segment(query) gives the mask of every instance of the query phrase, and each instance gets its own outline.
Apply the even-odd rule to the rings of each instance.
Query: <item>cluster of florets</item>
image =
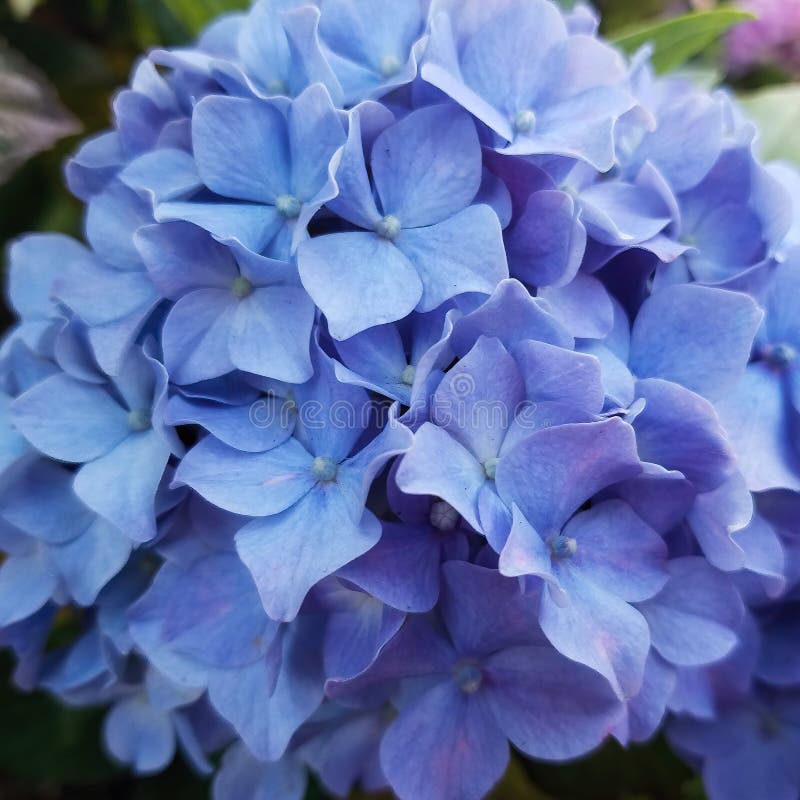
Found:
[[[613,737],[623,743],[645,740],[665,723],[674,746],[703,770],[712,799],[799,796],[800,686],[800,449],[800,179],[789,168],[758,163],[756,132],[725,93],[708,94],[679,79],[655,78],[644,51],[631,63],[595,34],[595,18],[583,7],[565,16],[547,0],[299,0],[260,0],[248,14],[224,17],[192,49],[152,52],[115,100],[116,128],[86,144],[66,168],[69,185],[87,204],[86,245],[60,236],[27,236],[10,251],[10,300],[20,319],[2,350],[0,640],[17,652],[19,685],[44,687],[72,704],[108,703],[105,743],[112,756],[143,773],[160,770],[181,750],[199,771],[213,772],[210,756],[225,749],[213,786],[217,800],[299,800],[310,769],[334,795],[389,786],[403,800],[479,800],[500,777],[513,747],[537,759],[572,760]]]

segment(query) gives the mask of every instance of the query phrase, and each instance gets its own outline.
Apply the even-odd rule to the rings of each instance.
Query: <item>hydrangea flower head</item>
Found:
[[[141,775],[164,769],[178,752],[211,781],[214,800],[302,800],[310,772],[334,795],[388,788],[401,800],[480,800],[503,775],[510,751],[558,763],[581,757],[612,736],[624,745],[646,740],[665,726],[675,749],[703,772],[711,800],[754,797],[763,783],[777,798],[796,799],[800,657],[795,620],[800,558],[800,304],[800,175],[756,160],[756,130],[726,94],[708,94],[677,78],[655,76],[645,51],[630,61],[596,35],[597,19],[583,7],[566,16],[549,0],[257,0],[248,12],[218,19],[191,47],[155,51],[142,60],[114,105],[114,128],[83,145],[67,166],[68,185],[86,204],[85,243],[43,234],[22,238],[9,251],[9,299],[19,319],[0,347],[0,643],[14,650],[20,687],[42,687],[73,705],[107,705],[103,734],[109,754]],[[52,650],[50,632],[68,618],[78,632],[74,641]]]

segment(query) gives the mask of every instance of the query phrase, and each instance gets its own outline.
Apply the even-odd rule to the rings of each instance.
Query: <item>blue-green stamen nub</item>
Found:
[[[395,215],[387,215],[376,224],[376,233],[383,238],[391,241],[397,238],[401,231],[401,222]]]
[[[769,361],[778,366],[785,366],[795,361],[798,357],[798,353],[796,349],[790,345],[785,343],[778,343],[767,348],[767,356]]]
[[[266,86],[267,95],[275,95],[288,96],[288,93],[286,85],[284,81],[279,79],[273,79],[268,82]]]
[[[282,216],[287,219],[291,219],[295,218],[299,215],[301,208],[301,204],[296,196],[288,194],[282,194],[277,197],[275,203],[275,207]]]
[[[336,479],[338,472],[338,463],[331,458],[326,456],[315,457],[311,467],[311,472],[316,479],[323,482],[331,482]]]
[[[416,369],[414,365],[408,365],[401,374],[401,381],[404,385],[408,386],[412,386],[414,382]]]
[[[495,480],[497,466],[500,459],[496,457],[491,457],[486,459],[483,463],[484,470],[486,477],[490,480]]]
[[[381,76],[385,79],[391,78],[399,72],[402,66],[401,62],[394,54],[383,57],[380,63],[380,70]]]
[[[143,432],[149,430],[152,426],[151,414],[147,410],[141,409],[129,411],[128,420],[129,429],[133,432]]]
[[[525,109],[518,112],[514,120],[514,130],[520,133],[528,133],[532,131],[535,126],[536,118],[535,112],[529,109]]]
[[[461,691],[467,694],[475,694],[481,687],[483,679],[483,673],[478,663],[474,661],[468,660],[457,664],[453,670],[453,680]]]
[[[549,539],[548,544],[552,554],[555,558],[564,559],[573,557],[577,551],[577,541],[573,538],[559,534]]]
[[[232,281],[231,290],[232,294],[237,298],[241,299],[245,298],[251,294],[253,290],[253,284],[245,276],[238,276]]]

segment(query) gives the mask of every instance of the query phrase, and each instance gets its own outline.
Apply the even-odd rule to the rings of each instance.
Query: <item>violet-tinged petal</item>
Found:
[[[151,706],[143,695],[135,695],[114,705],[104,722],[103,733],[104,740],[111,755],[122,763],[131,766],[135,773],[145,775],[159,772],[171,762],[175,751],[175,733],[168,714]]]
[[[510,274],[536,287],[568,284],[575,276],[580,266],[586,243],[586,230],[576,215],[575,203],[569,193],[553,190],[544,190],[531,194],[524,211],[516,220],[506,239]]]
[[[749,366],[740,381],[723,397],[718,400],[715,405],[737,458],[739,467],[752,491],[761,491],[780,488],[800,490],[800,457],[792,442],[791,421],[781,376],[764,363],[754,363]]]
[[[575,539],[578,551],[570,558],[569,569],[580,573],[582,579],[604,588],[628,602],[642,601],[656,594],[667,583],[667,548],[660,536],[637,516],[626,503],[618,500],[608,500],[597,504],[573,517],[564,529],[563,535]]]
[[[328,617],[323,644],[325,674],[329,680],[340,681],[356,676],[370,666],[383,648],[399,630],[406,617],[403,613],[382,603],[364,592],[341,589],[339,593],[348,595],[341,602],[339,608],[335,605]]]
[[[171,581],[169,603],[164,610],[161,637],[166,646],[180,653],[195,658],[209,667],[222,668],[243,667],[265,656],[278,630],[278,625],[268,618],[263,610],[255,587],[244,565],[232,554],[219,554],[200,559]],[[160,572],[156,580],[161,580]]]
[[[518,280],[507,279],[500,282],[490,298],[475,310],[455,323],[451,338],[453,346],[457,353],[464,354],[472,347],[481,335],[496,337],[510,350],[514,344],[525,339],[532,339],[567,348],[574,347],[574,339],[569,333],[528,291]]]
[[[311,377],[312,371],[309,349],[315,314],[314,304],[301,288],[288,286],[271,286],[256,289],[238,303],[231,324],[228,348],[231,362],[237,369],[290,383],[303,383]]]
[[[174,382],[181,384],[190,384],[222,375],[233,370],[229,346],[237,310],[237,299],[230,289],[196,289],[180,298],[170,312],[164,325],[163,342],[165,364]]]
[[[481,151],[477,133],[470,117],[453,105],[438,105],[418,110],[386,130],[377,138],[373,147],[372,166],[375,184],[384,214],[394,215],[401,221],[403,228],[417,228],[443,222],[470,204],[477,193],[481,182]]]
[[[612,298],[602,284],[592,276],[578,273],[567,285],[543,287],[537,291],[537,295],[543,302],[547,310],[576,338],[604,339],[611,333],[615,323],[615,311]]]
[[[508,747],[504,735],[495,722],[489,705],[480,692],[471,696],[461,691],[454,681],[446,680],[422,695],[413,706],[404,709],[385,734],[381,746],[381,763],[390,784],[401,800],[480,800],[501,777],[508,763]]]
[[[61,372],[39,383],[16,399],[12,405],[12,420],[16,428],[39,450],[56,459],[79,463],[103,456],[129,436],[128,414],[104,388],[73,379]]]
[[[267,613],[275,620],[294,620],[308,591],[320,580],[369,550],[380,539],[380,525],[371,512],[365,510],[363,518],[354,518],[351,504],[335,483],[316,485],[305,497],[281,513],[251,522],[236,535],[237,551],[253,575]]]
[[[687,516],[687,520],[703,552],[710,564],[723,571],[733,571],[743,568],[745,561],[744,550],[734,539],[732,534],[745,528],[754,516],[752,497],[742,476],[737,472],[715,489],[698,495]]]
[[[442,615],[449,634],[460,654],[465,657],[479,657],[506,648],[538,643],[542,641],[537,622],[536,600],[522,593],[518,581],[499,575],[497,571],[461,561],[449,561],[442,567],[443,589],[441,604]]]
[[[501,458],[497,468],[496,483],[500,496],[509,504],[515,502],[531,525],[545,537],[557,532],[566,520],[583,502],[608,485],[638,474],[642,469],[635,448],[635,439],[632,428],[617,417],[600,422],[583,424],[568,424],[534,432]]]
[[[443,534],[432,527],[384,522],[380,541],[369,551],[339,571],[339,575],[385,603],[399,610],[419,613],[431,610],[438,600],[440,566],[442,551]]]
[[[483,464],[489,459],[498,457],[506,431],[525,398],[523,376],[526,363],[519,366],[497,339],[481,337],[473,348],[446,374],[434,396],[430,412],[431,422],[445,429]]]
[[[209,288],[229,289],[238,273],[229,249],[219,244],[195,226],[180,222],[146,226],[139,229],[134,237],[137,248],[152,280],[165,298],[176,300],[189,291],[200,287]]]
[[[316,485],[317,479],[311,472],[313,458],[297,440],[291,439],[267,452],[259,453],[243,453],[219,442],[212,437],[207,437],[187,453],[176,471],[175,483],[188,485],[212,503],[234,513],[258,516],[277,514],[295,504]]]
[[[76,493],[84,503],[128,535],[135,542],[148,542],[156,536],[155,511],[155,497],[170,455],[170,448],[155,429],[144,432],[134,432],[108,453],[84,465],[76,475],[74,487]]]
[[[638,606],[650,628],[654,648],[669,662],[683,667],[710,663],[721,659],[733,649],[738,640],[737,633],[742,621],[743,605],[729,578],[697,557],[686,557],[672,560],[669,565],[670,579],[658,595]]]
[[[606,678],[620,697],[632,697],[639,691],[643,680],[645,662],[650,646],[650,635],[647,622],[640,612],[605,588],[587,581],[580,569],[567,563],[558,573],[558,581],[563,593],[556,602],[556,595],[548,589],[541,594],[540,621],[543,632],[556,649],[569,658],[590,667]]]
[[[396,245],[413,266],[422,282],[423,292],[416,309],[421,312],[431,312],[449,298],[468,292],[479,292],[489,296],[500,281],[509,276],[499,220],[492,209],[483,204],[469,207],[438,223],[427,227],[404,229],[397,238]]]
[[[214,800],[258,800],[266,796],[279,800],[301,800],[305,796],[307,780],[307,771],[299,762],[288,756],[276,762],[262,762],[253,757],[244,744],[236,743],[226,751],[219,769],[214,779],[212,793]]]
[[[645,399],[645,407],[632,422],[636,435],[638,450],[642,460],[656,463],[667,469],[680,471],[701,491],[710,491],[721,485],[733,471],[735,463],[729,442],[712,405],[702,397],[687,390],[678,384],[655,378],[637,381],[636,396]]]
[[[622,706],[605,679],[588,669],[565,658],[547,646],[506,648],[487,658],[485,669],[488,677],[486,693],[497,723],[514,745],[528,755],[552,761],[561,761],[577,757],[597,747],[604,739],[622,712]]]
[[[657,377],[676,382],[712,400],[724,397],[743,374],[756,331],[764,315],[749,296],[735,292],[696,285],[678,285],[666,288],[654,294],[642,305],[633,326],[630,361],[633,371],[641,378]]]
[[[318,708],[323,696],[323,680],[321,660],[317,643],[321,635],[317,622],[311,618],[288,628],[283,635],[281,664],[275,681],[259,660],[246,669],[220,671],[212,675],[209,690],[209,699],[218,712],[232,723],[248,748],[256,757],[269,761],[275,761],[283,756],[294,733]],[[263,699],[257,704],[252,703],[255,696]]]
[[[291,194],[290,157],[286,122],[280,110],[274,105],[265,101],[228,97],[207,97],[195,107],[192,120],[192,128],[195,157],[200,175],[207,186],[216,193],[227,197],[274,205],[277,196]]]
[[[535,402],[557,401],[591,413],[598,413],[602,410],[605,396],[601,375],[600,363],[594,356],[531,340],[522,342],[515,348],[514,353],[525,381],[526,396]]]
[[[478,492],[487,480],[485,471],[479,460],[445,430],[426,421],[415,434],[412,446],[401,462],[396,477],[398,485],[407,494],[436,495],[445,500],[458,511],[471,526],[480,530],[477,515]],[[446,462],[446,469],[440,468]]]
[[[338,339],[346,339],[370,327],[395,321],[408,315],[419,303],[423,293],[423,285],[412,263],[394,244],[372,233],[354,232],[333,234],[317,237],[302,243],[298,251],[298,267],[304,288],[326,316],[331,334]],[[358,304],[352,301],[356,295],[359,299]]]

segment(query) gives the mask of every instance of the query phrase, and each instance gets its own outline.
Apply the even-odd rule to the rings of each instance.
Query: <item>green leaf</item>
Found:
[[[800,83],[784,85],[766,88],[739,98],[746,112],[759,126],[761,155],[766,160],[782,159],[800,165],[800,137],[797,132],[800,128]]]
[[[247,9],[250,5],[250,0],[162,0],[176,19],[192,34],[197,34],[212,20],[223,13]]]
[[[653,63],[656,70],[660,73],[668,72],[682,66],[693,57],[702,52],[728,30],[740,22],[755,18],[751,13],[729,8],[718,8],[713,10],[698,12],[624,31],[613,37],[613,41],[627,53],[632,53],[645,44],[650,43],[654,48]]]

